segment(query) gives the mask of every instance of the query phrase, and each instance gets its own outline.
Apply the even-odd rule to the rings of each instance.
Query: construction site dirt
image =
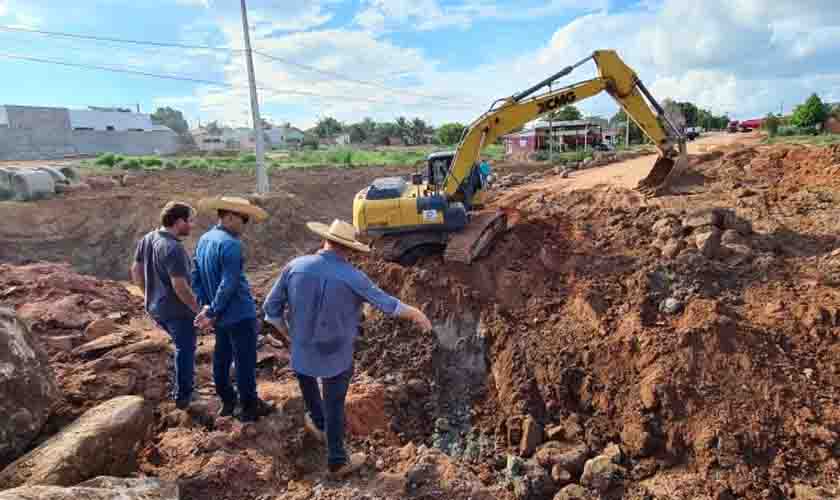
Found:
[[[116,396],[141,395],[154,409],[154,425],[140,442],[134,473],[178,482],[183,498],[223,499],[478,498],[778,499],[839,497],[840,466],[840,148],[759,144],[758,135],[712,136],[692,144],[688,174],[667,195],[648,199],[632,189],[636,168],[652,156],[561,175],[548,164],[495,166],[504,187],[492,190],[489,206],[507,211],[509,228],[485,256],[468,265],[430,256],[410,268],[360,255],[353,261],[387,291],[425,310],[435,327],[426,335],[402,322],[368,310],[356,348],[355,374],[347,405],[348,445],[369,455],[367,466],[345,482],[327,480],[321,448],[303,433],[303,406],[284,339],[265,323],[260,340],[258,379],[261,397],[275,401],[279,411],[253,425],[214,416],[219,405],[212,385],[213,336],[200,336],[196,361],[199,404],[185,413],[168,400],[171,344],[144,312],[140,292],[126,281],[135,239],[154,227],[160,207],[171,198],[194,202],[207,194],[249,192],[253,176],[170,171],[104,177],[85,172],[92,189],[32,203],[0,203],[0,304],[12,307],[47,351],[61,395],[33,448],[90,409]],[[248,276],[260,303],[288,259],[318,247],[304,223],[350,217],[353,195],[377,176],[409,174],[411,168],[383,168],[290,170],[272,174],[272,195],[257,200],[272,216],[265,224],[249,226],[245,238]],[[213,220],[204,214],[187,244],[188,250]]]

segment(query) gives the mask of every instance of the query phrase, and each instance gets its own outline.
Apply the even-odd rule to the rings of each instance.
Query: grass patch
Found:
[[[821,135],[805,135],[783,136],[778,136],[765,138],[763,142],[766,144],[798,144],[822,146],[837,144],[840,144],[840,135],[834,134],[823,134]]]

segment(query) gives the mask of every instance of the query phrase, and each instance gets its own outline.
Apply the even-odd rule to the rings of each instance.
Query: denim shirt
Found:
[[[242,321],[256,318],[256,307],[244,269],[241,240],[221,226],[216,225],[201,237],[196,248],[192,273],[192,287],[201,306],[210,305],[208,316],[214,319],[217,326],[229,326]]]
[[[293,371],[313,377],[333,377],[351,368],[354,350],[354,341],[358,333],[362,306],[366,302],[388,315],[398,315],[402,306],[400,301],[381,290],[362,272],[332,251],[321,251],[316,254],[296,258],[285,267],[266,299],[263,306],[268,323],[285,323],[292,338],[291,363]],[[284,312],[288,306],[288,316]]]

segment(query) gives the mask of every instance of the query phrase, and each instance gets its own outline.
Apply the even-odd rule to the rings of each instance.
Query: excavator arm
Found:
[[[643,85],[633,70],[624,64],[615,51],[601,50],[572,66],[566,68],[549,78],[520,93],[496,103],[493,107],[469,126],[463,135],[443,186],[444,196],[454,199],[463,182],[470,176],[485,145],[493,143],[501,136],[521,127],[530,121],[542,115],[565,106],[587,99],[605,91],[615,99],[627,114],[658,149],[660,156],[648,176],[639,183],[639,190],[654,191],[663,184],[674,167],[675,158],[685,156],[685,140],[679,131],[668,120],[660,106]],[[599,77],[532,97],[534,93],[566,75],[590,59],[596,61]]]

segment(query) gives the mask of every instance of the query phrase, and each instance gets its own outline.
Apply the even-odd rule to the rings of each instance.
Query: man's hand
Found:
[[[408,319],[415,323],[423,332],[430,332],[432,329],[432,325],[428,317],[421,311],[414,307],[403,303],[403,312],[400,317]]]
[[[204,306],[196,317],[194,321],[194,326],[204,331],[211,329],[214,323],[213,319],[208,316],[209,306]]]

